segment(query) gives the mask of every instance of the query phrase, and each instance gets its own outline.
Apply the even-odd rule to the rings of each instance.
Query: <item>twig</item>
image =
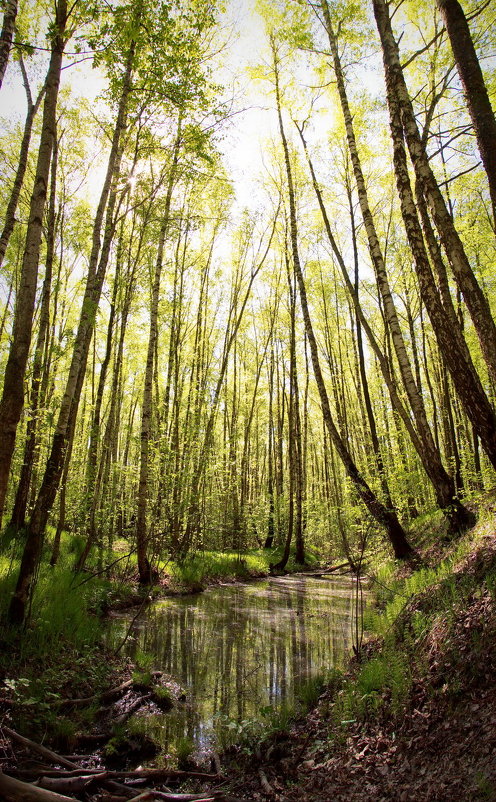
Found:
[[[131,632],[131,630],[136,620],[141,613],[144,607],[146,602],[150,601],[150,599],[147,595],[143,600],[137,612],[131,621],[127,630],[126,634],[124,638],[118,647],[114,652],[114,656],[116,656],[125,644]]]

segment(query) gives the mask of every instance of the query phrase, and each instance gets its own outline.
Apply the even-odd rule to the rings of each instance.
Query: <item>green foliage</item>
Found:
[[[259,717],[251,717],[240,720],[233,720],[221,713],[216,716],[215,730],[219,748],[223,750],[235,745],[243,752],[247,754],[253,754],[260,746],[261,742],[267,743],[272,739],[287,733],[290,724],[296,713],[295,709],[288,705],[283,705],[279,708],[269,706],[261,707]]]
[[[384,636],[388,634],[411,599],[420,594],[428,594],[432,600],[438,598],[437,607],[441,608],[461,595],[461,588],[455,581],[453,575],[453,567],[471,549],[471,543],[469,537],[459,542],[450,555],[443,560],[435,567],[427,567],[418,569],[406,578],[394,578],[395,566],[389,563],[379,567],[372,578],[377,593],[378,609],[369,608],[366,612],[365,625],[367,629]],[[420,626],[420,618],[417,618],[416,626]],[[436,598],[433,594],[434,589],[438,590]],[[432,604],[434,610],[434,600]]]
[[[406,702],[408,693],[411,686],[411,673],[408,657],[403,651],[387,648],[379,655],[366,662],[360,670],[356,678],[347,682],[338,696],[333,712],[333,719],[338,724],[343,724],[376,713],[383,707],[397,714]]]
[[[194,749],[194,742],[189,737],[184,736],[177,739],[175,743],[175,749],[178,768],[181,770],[187,770],[190,766],[190,762]]]

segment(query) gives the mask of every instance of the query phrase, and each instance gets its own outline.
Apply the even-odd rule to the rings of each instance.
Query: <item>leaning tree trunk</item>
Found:
[[[453,502],[455,495],[455,487],[454,483],[445,471],[435,470],[440,461],[431,462],[429,449],[425,447],[424,441],[418,434],[399,396],[389,362],[379,345],[360,304],[357,288],[351,282],[341,253],[334,238],[320,188],[317,182],[312,162],[307,151],[307,157],[314,187],[322,214],[327,235],[339,266],[345,283],[354,305],[357,319],[365,331],[372,350],[376,357],[390,396],[393,407],[401,418],[409,434],[411,441],[434,488],[442,487],[444,493],[436,495],[438,502],[443,509],[451,528],[457,531],[466,525],[466,511],[459,501]],[[302,135],[302,140],[306,151],[306,144]]]
[[[458,528],[453,509],[453,499],[456,495],[455,483],[443,465],[440,453],[436,447],[428,421],[422,396],[415,380],[406,348],[387,274],[385,263],[374,221],[369,204],[367,190],[357,146],[351,111],[349,106],[345,83],[337,42],[333,29],[327,0],[321,0],[321,6],[333,58],[333,63],[345,125],[348,146],[357,188],[359,202],[378,288],[384,307],[385,316],[391,335],[403,383],[415,421],[417,433],[421,446],[420,458],[435,491],[437,502],[454,528]]]
[[[106,176],[95,217],[87,281],[75,343],[65,391],[43,479],[27,529],[27,536],[16,586],[9,608],[9,619],[11,623],[20,624],[24,621],[27,606],[34,583],[35,573],[41,554],[45,529],[60,483],[71,425],[77,413],[89,350],[115,226],[113,219],[117,194],[116,182],[123,150],[121,139],[126,126],[127,104],[130,90],[136,43],[132,42],[129,49]],[[100,238],[106,207],[107,213],[102,245]]]
[[[388,71],[388,79],[399,105],[401,120],[406,142],[417,180],[424,193],[438,233],[458,287],[463,296],[479,340],[481,350],[493,380],[496,382],[496,324],[492,316],[490,306],[473,272],[462,242],[430,165],[428,156],[418,129],[412,102],[409,95],[400,61],[398,45],[394,37],[388,8],[385,0],[373,0],[374,12],[382,46],[384,64]]]
[[[34,185],[31,197],[24,252],[16,304],[11,344],[5,372],[3,393],[0,405],[0,526],[4,507],[11,464],[15,443],[17,427],[24,403],[24,380],[31,339],[42,233],[42,225],[46,199],[52,149],[56,133],[56,111],[64,46],[64,37],[67,18],[67,0],[59,0],[56,9],[56,32],[52,40],[51,57],[47,75],[43,117]]]
[[[472,121],[481,157],[488,179],[493,211],[493,220],[496,225],[496,121],[486,86],[466,17],[458,0],[435,0],[441,13],[449,37],[457,68],[464,90],[468,108]]]
[[[480,437],[484,448],[492,464],[496,469],[496,416],[486,395],[472,361],[459,324],[450,302],[443,304],[434,280],[423,237],[420,222],[411,187],[403,138],[403,131],[394,82],[388,65],[385,61],[387,95],[390,118],[390,125],[393,142],[393,154],[394,166],[403,219],[411,250],[413,254],[423,302],[429,315],[440,351],[449,370],[455,387],[467,415]],[[472,523],[472,516],[465,510],[466,523]]]
[[[290,211],[290,229],[294,266],[297,278],[305,328],[310,348],[312,364],[320,398],[324,420],[331,440],[342,462],[346,472],[355,487],[357,493],[374,519],[384,527],[391,543],[396,558],[403,559],[410,557],[414,552],[394,511],[386,508],[373,492],[359,471],[337,429],[333,419],[320,363],[317,343],[310,317],[305,284],[299,257],[295,196],[289,151],[282,118],[279,84],[279,76],[275,44],[272,43],[274,62],[277,108],[280,135],[283,148],[287,179]]]

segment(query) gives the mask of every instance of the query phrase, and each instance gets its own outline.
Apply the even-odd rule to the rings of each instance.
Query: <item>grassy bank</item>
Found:
[[[373,800],[414,800],[418,802],[452,802],[453,798],[471,802],[496,799],[496,536],[496,502],[488,495],[479,505],[477,526],[454,543],[442,546],[438,531],[425,525],[415,535],[422,562],[416,569],[369,555],[371,587],[376,602],[367,611],[365,624],[370,637],[345,674],[333,676],[312,713],[290,726],[284,739],[279,739],[276,759],[258,762],[270,788],[277,789],[281,800],[315,802],[331,798],[336,802],[363,802]],[[252,798],[260,789],[259,771],[248,784],[245,769],[243,798]]]

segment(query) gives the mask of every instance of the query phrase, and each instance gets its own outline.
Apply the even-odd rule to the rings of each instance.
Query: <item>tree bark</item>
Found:
[[[351,111],[349,106],[343,72],[338,50],[338,44],[333,29],[327,0],[321,0],[321,5],[332,54],[334,67],[345,125],[348,145],[357,187],[358,196],[378,288],[384,307],[385,318],[390,331],[402,380],[414,418],[421,449],[418,453],[435,491],[438,505],[445,511],[453,526],[452,515],[453,500],[456,495],[455,485],[443,464],[429,425],[422,396],[414,377],[390,287],[383,255],[369,203],[365,180],[362,169],[355,136]]]
[[[56,7],[56,31],[52,40],[50,61],[47,77],[42,126],[34,184],[31,196],[28,222],[21,273],[15,311],[11,345],[5,372],[3,393],[0,405],[0,526],[4,508],[11,463],[15,444],[16,433],[24,402],[24,380],[31,338],[41,242],[43,214],[45,207],[52,149],[56,133],[56,111],[64,46],[64,36],[67,19],[67,0],[59,0]]]
[[[480,436],[484,447],[492,464],[496,468],[496,417],[488,400],[471,360],[470,354],[451,303],[443,304],[434,280],[423,237],[420,222],[411,187],[403,138],[403,131],[394,78],[385,57],[386,83],[393,149],[394,168],[404,224],[411,250],[414,257],[416,271],[419,281],[422,298],[430,318],[439,348],[452,377],[453,382],[467,414]],[[474,518],[463,508],[459,512],[461,525],[471,524]]]
[[[435,0],[444,21],[453,52],[457,68],[464,90],[468,108],[474,129],[480,154],[488,179],[493,212],[493,220],[496,225],[496,121],[467,20],[458,0]]]
[[[289,151],[282,118],[277,57],[274,40],[272,42],[276,91],[277,109],[280,135],[283,148],[288,188],[290,215],[290,232],[294,266],[297,278],[305,328],[310,348],[312,364],[320,398],[324,420],[331,440],[342,462],[348,476],[354,484],[357,493],[374,519],[385,528],[397,559],[405,559],[414,554],[405,533],[394,511],[386,508],[375,495],[359,471],[352,458],[335,425],[320,364],[317,342],[310,316],[305,284],[299,257],[295,196]]]
[[[425,196],[441,241],[451,267],[457,285],[464,298],[480,343],[480,347],[493,381],[496,381],[496,325],[491,313],[490,306],[473,272],[462,243],[430,165],[428,157],[418,129],[411,99],[409,95],[399,57],[399,49],[393,33],[386,0],[373,0],[374,12],[382,46],[384,64],[388,71],[388,79],[394,92],[399,108],[404,135],[417,180]]]
[[[3,230],[0,235],[0,266],[2,265],[8,244],[16,222],[15,218],[20,194],[22,188],[27,167],[29,150],[34,119],[44,96],[46,88],[46,81],[39,93],[35,103],[33,103],[27,74],[21,52],[19,56],[19,60],[26,94],[28,107],[20,149],[17,169],[6,210]]]
[[[10,54],[15,27],[15,23],[17,15],[18,5],[17,0],[7,0],[5,4],[5,10],[3,20],[2,30],[0,36],[0,88],[1,88],[5,74]]]
[[[27,420],[23,462],[10,522],[10,526],[17,530],[23,528],[26,522],[27,504],[36,448],[40,398],[40,392],[43,370],[43,356],[45,351],[50,319],[50,297],[55,249],[57,165],[58,159],[58,144],[55,138],[52,157],[50,184],[50,200],[47,221],[47,231],[46,238],[47,248],[44,278],[41,297],[38,332],[33,360],[30,398],[29,403],[29,415]]]
[[[174,146],[165,200],[151,295],[150,322],[144,384],[143,390],[140,444],[140,465],[137,510],[137,553],[139,580],[141,584],[150,584],[152,580],[151,566],[147,554],[148,547],[147,538],[147,513],[149,489],[148,485],[149,465],[149,449],[152,431],[151,421],[152,411],[152,391],[154,360],[158,334],[158,308],[160,296],[160,286],[163,262],[164,247],[170,220],[170,209],[173,189],[175,184],[181,140],[181,120],[179,120],[177,134]]]
[[[135,43],[131,42],[123,78],[122,89],[106,175],[95,218],[88,274],[81,314],[65,391],[43,479],[27,529],[27,538],[21,562],[16,588],[9,607],[9,621],[14,624],[22,624],[33,585],[36,569],[41,553],[45,528],[59,487],[72,420],[76,417],[82,388],[87,360],[115,225],[113,219],[117,193],[116,184],[123,148],[121,140],[126,126],[127,103],[130,90],[135,49]],[[106,207],[107,213],[104,235],[100,253],[100,236]]]

